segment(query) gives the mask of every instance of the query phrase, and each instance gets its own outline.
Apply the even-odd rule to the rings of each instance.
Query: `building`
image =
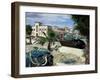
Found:
[[[71,30],[66,27],[62,28],[57,28],[57,27],[53,29],[58,35],[58,38],[61,40],[65,39],[64,38],[65,33],[67,33]]]
[[[65,33],[70,32],[70,29],[68,27],[60,28],[56,27],[58,26],[54,27],[53,26],[51,27],[52,26],[43,25],[42,23],[38,22],[37,21],[34,25],[33,27],[32,25],[32,32],[31,36],[35,37],[40,36],[45,37],[45,34],[44,36],[43,31],[46,35],[47,34],[49,29],[51,29],[58,34],[58,38],[61,40],[63,40]]]
[[[47,34],[48,30],[50,27],[51,26],[42,25],[42,23],[38,22],[36,22],[32,28],[32,36],[36,37],[39,36],[45,37],[46,36],[42,33],[45,32],[43,33]]]

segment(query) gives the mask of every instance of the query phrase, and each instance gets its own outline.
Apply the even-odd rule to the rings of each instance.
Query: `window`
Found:
[[[38,25],[36,25],[36,32],[38,32]]]
[[[38,33],[36,33],[36,36],[38,36]]]

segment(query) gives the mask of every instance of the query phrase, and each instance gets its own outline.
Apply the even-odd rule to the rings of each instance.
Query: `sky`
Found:
[[[74,21],[71,19],[72,15],[65,14],[61,14],[57,13],[58,14],[50,13],[44,13],[30,12],[26,12],[25,17],[26,15],[26,25],[31,25],[32,27],[35,23],[36,22],[40,22],[44,25],[54,26],[59,27],[66,27],[73,28],[74,24]]]

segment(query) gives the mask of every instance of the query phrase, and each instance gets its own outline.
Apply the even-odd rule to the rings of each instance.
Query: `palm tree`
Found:
[[[47,35],[44,31],[43,33],[45,37],[39,36],[38,35],[38,40],[36,42],[39,44],[43,45],[47,42],[48,42],[47,49],[50,51],[52,51],[51,47],[52,43],[54,45],[57,40],[58,42],[57,35],[53,30],[49,29],[47,33]]]
[[[54,31],[50,29],[50,30],[48,30],[47,34],[44,32],[43,33],[45,37],[39,36],[37,37],[37,40],[34,42],[39,44],[44,45],[45,43],[49,43],[47,44],[47,48],[49,52],[53,51],[55,49],[56,51],[59,48],[59,46],[56,46],[53,50],[51,48],[52,43],[54,45],[56,41],[58,41],[58,39],[57,39],[57,34]],[[53,55],[52,54],[50,54],[48,56],[45,57],[45,55],[43,59],[45,60],[45,63],[41,65],[50,65],[50,66],[53,65]],[[38,60],[36,59],[36,60]],[[48,57],[49,56],[49,57]],[[38,61],[37,61],[38,62]],[[39,63],[38,63],[39,64]]]

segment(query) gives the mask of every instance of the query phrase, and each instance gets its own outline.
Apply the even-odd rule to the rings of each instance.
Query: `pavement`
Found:
[[[84,54],[84,50],[82,49],[75,48],[63,46],[62,46],[57,50],[59,51],[56,51],[52,52],[52,54],[54,57],[54,64],[57,65],[67,65],[80,64],[85,64],[85,57],[83,56]],[[66,63],[65,64],[65,62],[66,62]]]

